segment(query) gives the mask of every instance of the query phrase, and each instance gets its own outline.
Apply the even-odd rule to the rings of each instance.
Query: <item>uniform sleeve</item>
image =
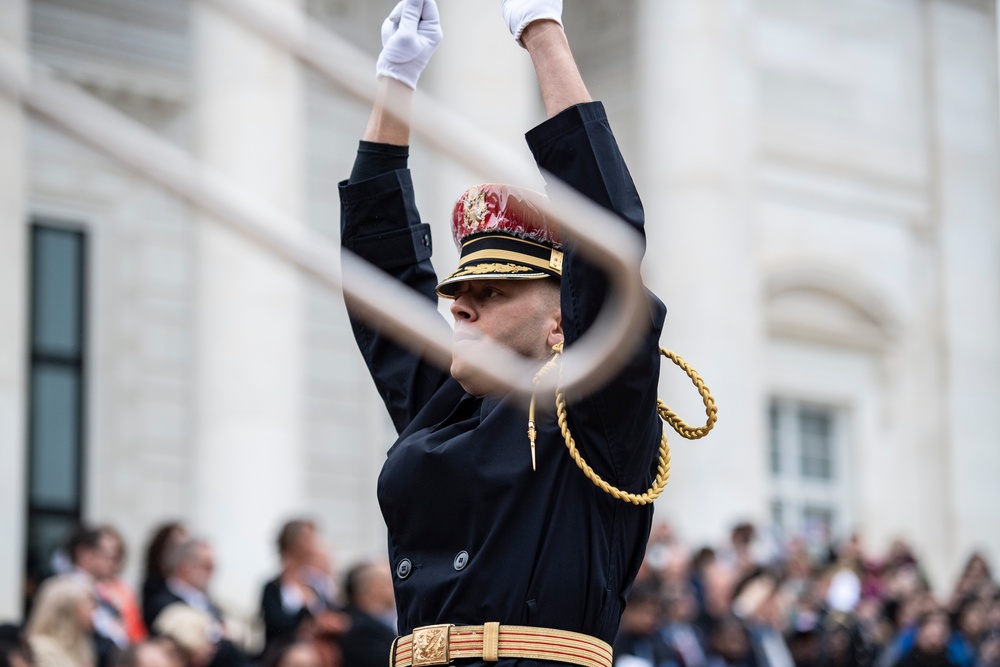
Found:
[[[410,173],[407,169],[398,169],[356,182],[343,182],[339,184],[342,216],[342,246],[426,297],[433,308],[436,300],[435,290],[437,279],[430,261],[432,247],[430,226],[421,222],[415,204]],[[356,317],[348,304],[353,332],[372,377],[398,432],[403,430],[445,380],[446,373],[394,342],[379,330]]]
[[[588,461],[601,475],[632,491],[642,491],[648,483],[662,427],[655,409],[660,362],[658,343],[666,309],[652,294],[648,294],[649,312],[637,350],[621,372],[604,387],[585,398],[569,396],[569,424],[579,447]],[[644,216],[641,202],[612,132],[602,104],[595,102],[571,107],[531,130],[525,137],[538,165],[605,208],[618,214],[624,223],[643,233]],[[600,311],[608,291],[607,277],[577,254],[569,241],[565,246],[561,291],[563,327],[568,347],[585,333]]]

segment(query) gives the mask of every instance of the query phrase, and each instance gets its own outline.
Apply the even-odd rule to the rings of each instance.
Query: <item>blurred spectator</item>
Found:
[[[286,523],[278,534],[277,545],[283,569],[278,577],[268,582],[263,589],[261,611],[265,627],[265,653],[278,642],[287,642],[299,638],[336,638],[349,627],[349,620],[339,609],[333,599],[334,588],[329,572],[329,556],[318,536],[314,523],[306,520],[294,520]]]
[[[121,612],[114,602],[101,594],[100,584],[114,577],[114,554],[117,543],[107,530],[80,526],[71,535],[67,544],[67,552],[72,568],[72,575],[78,577],[95,596],[96,605],[93,614],[93,628],[95,636],[98,664],[106,667],[110,667],[113,653],[129,644],[129,639]]]
[[[728,545],[719,552],[718,559],[721,563],[731,569],[737,579],[742,578],[748,574],[760,563],[755,551],[757,547],[757,531],[753,524],[748,522],[740,522],[732,528]]]
[[[201,620],[209,619],[206,639],[212,647],[210,666],[215,667],[241,667],[248,662],[246,657],[225,635],[225,624],[222,612],[212,601],[209,595],[210,582],[214,571],[214,557],[211,547],[205,540],[189,539],[169,547],[164,558],[167,577],[164,588],[150,601],[149,608],[154,617],[147,623],[156,633],[171,636],[187,651],[187,660],[189,667],[203,667],[200,661],[204,658],[203,645],[194,646],[194,628],[200,627]],[[160,630],[167,621],[157,624],[159,617],[169,609],[173,609],[172,616],[179,616],[180,621],[171,621],[172,632]],[[177,610],[177,605],[189,607],[201,613],[199,617]],[[190,633],[182,637],[176,634],[182,631]]]
[[[214,556],[210,546],[205,540],[189,539],[170,547],[164,556],[164,570],[167,576],[163,587],[147,604],[149,616],[144,619],[147,626],[152,628],[158,615],[168,606],[181,602],[208,614],[221,626],[223,620],[222,613],[212,602],[208,594],[211,578],[214,571]]]
[[[209,613],[181,602],[176,602],[165,607],[157,616],[152,626],[152,630],[157,636],[168,638],[178,649],[184,667],[208,667],[216,658],[220,638],[216,621]]]
[[[344,587],[347,604],[346,610],[350,618],[350,628],[340,640],[344,667],[384,667],[396,634],[396,614],[391,571],[387,562],[367,562],[356,565],[348,571]]]
[[[708,646],[709,655],[707,663],[708,667],[753,667],[755,664],[749,638],[743,625],[737,617],[731,614],[721,616],[715,620],[709,633]]]
[[[40,587],[25,629],[35,667],[96,667],[96,658],[93,640],[93,615],[95,604],[91,589],[77,577],[65,575],[47,579]]]
[[[173,652],[164,644],[160,642],[144,642],[131,645],[119,654],[114,667],[185,667],[178,654]]]
[[[141,642],[146,639],[147,633],[134,589],[120,577],[124,568],[127,552],[125,543],[119,532],[110,526],[103,526],[100,530],[105,540],[111,542],[111,566],[109,576],[96,580],[95,585],[99,597],[113,605],[119,612],[127,639],[131,642]]]
[[[147,628],[155,615],[152,611],[151,606],[153,601],[165,588],[167,574],[165,568],[165,554],[174,546],[188,539],[188,531],[180,522],[169,522],[160,526],[154,533],[147,548],[145,556],[144,571],[141,593],[142,617]]]
[[[938,609],[922,617],[918,624],[914,647],[905,654],[897,664],[897,667],[961,667],[956,658],[950,655],[948,650],[950,631],[947,614],[942,610]]]
[[[662,634],[665,640],[679,656],[681,665],[685,667],[703,667],[706,662],[703,638],[695,625],[698,615],[698,606],[693,587],[689,584],[667,586],[663,597],[664,609],[664,623]]]
[[[0,667],[32,667],[33,661],[31,650],[24,636],[19,627],[12,625],[1,625],[0,630]]]
[[[654,581],[646,581],[634,585],[628,595],[626,606],[622,614],[618,636],[614,645],[614,667],[678,667],[682,664],[677,654],[660,633],[661,619],[661,604],[658,584]]]
[[[260,667],[323,667],[323,661],[321,652],[314,640],[299,639],[286,642],[277,642],[270,651],[265,654],[260,663]],[[379,666],[384,667],[388,654],[387,652]]]
[[[744,577],[735,587],[733,591],[732,611],[743,623],[750,641],[750,647],[754,657],[754,663],[760,667],[793,667],[793,661],[783,637],[783,620],[786,616],[785,611],[782,607],[778,581],[772,573],[757,567]]]
[[[265,653],[272,652],[275,646],[299,639],[314,639],[324,667],[333,667],[343,663],[339,639],[350,626],[350,619],[339,608],[334,599],[336,588],[333,579],[331,557],[319,537],[314,523],[306,520],[293,520],[285,523],[278,535],[277,546],[282,565],[282,573],[265,585],[262,595],[261,611],[265,627]]]

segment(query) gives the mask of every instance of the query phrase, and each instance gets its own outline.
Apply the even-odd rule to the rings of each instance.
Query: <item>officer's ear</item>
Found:
[[[555,316],[554,322],[554,326],[550,327],[548,333],[546,341],[546,345],[550,349],[556,344],[565,342],[561,322],[561,312]]]
[[[558,282],[554,282],[555,289],[550,292],[549,311],[549,315],[547,319],[546,336],[546,343],[547,349],[551,349],[555,345],[564,341],[564,338],[562,325],[559,286]],[[554,296],[551,295],[554,291]]]

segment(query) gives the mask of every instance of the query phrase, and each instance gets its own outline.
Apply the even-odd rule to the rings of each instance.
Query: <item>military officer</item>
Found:
[[[526,402],[483,383],[457,359],[448,371],[436,368],[363,321],[351,319],[356,340],[400,436],[389,451],[378,482],[378,498],[387,527],[400,634],[389,661],[396,667],[524,661],[607,667],[626,596],[642,560],[652,518],[652,505],[637,507],[612,498],[588,480],[569,456],[553,414],[538,417],[537,462],[528,454]],[[462,256],[458,269],[439,282],[431,263],[430,229],[418,216],[408,164],[408,121],[388,113],[385,101],[394,97],[407,104],[420,74],[442,36],[435,0],[402,0],[384,23],[378,69],[379,93],[349,179],[340,184],[343,245],[430,300],[452,299],[456,347],[486,337],[542,364],[556,343],[573,344],[596,318],[607,290],[607,278],[576,254],[533,204],[535,195],[508,185],[477,185],[458,196],[451,225]],[[500,7],[515,39],[532,58],[548,118],[525,135],[537,164],[642,231],[644,211],[601,104],[591,100],[571,53],[562,25],[560,0],[504,0]],[[570,405],[569,424],[579,449],[600,476],[622,488],[640,492],[650,484],[662,428],[654,408],[659,366],[658,340],[666,309],[651,295],[642,344],[609,385]]]

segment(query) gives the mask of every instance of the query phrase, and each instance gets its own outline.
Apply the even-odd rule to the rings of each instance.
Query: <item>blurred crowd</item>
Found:
[[[154,531],[146,546],[141,584],[136,590],[121,578],[126,558],[126,543],[112,526],[78,526],[54,554],[44,579],[27,585],[25,622],[0,625],[0,667],[385,667],[396,625],[390,570],[386,562],[360,562],[349,569],[343,577],[336,576],[329,553],[311,521],[294,519],[283,526],[275,542],[281,570],[261,588],[259,617],[253,624],[234,623],[212,599],[211,587],[215,563],[211,542],[191,534],[182,523],[167,523]]]
[[[725,545],[691,550],[663,523],[654,528],[642,567],[627,600],[615,646],[615,667],[821,667],[833,666],[910,667],[921,666],[1000,667],[1000,590],[984,557],[973,553],[948,596],[936,597],[916,555],[901,541],[877,557],[865,552],[856,537],[822,550],[795,538],[779,545],[761,539],[752,524],[735,525]],[[141,584],[135,589],[122,579],[127,546],[113,526],[78,527],[53,556],[48,577],[29,587],[25,621],[0,626],[0,667],[385,667],[396,630],[391,574],[387,562],[360,562],[338,577],[314,523],[304,520],[287,521],[275,539],[281,569],[262,587],[256,633],[240,629],[214,602],[210,591],[215,562],[211,542],[191,534],[181,523],[167,523],[154,531],[145,546]]]
[[[781,542],[761,539],[753,525],[745,523],[733,527],[728,543],[717,549],[706,547],[693,551],[677,540],[667,525],[655,527],[644,563],[627,602],[615,648],[616,667],[786,667],[855,666],[866,667],[1000,667],[1000,590],[983,555],[972,553],[949,595],[936,597],[918,558],[904,542],[896,540],[882,556],[865,553],[857,536],[818,551],[799,538]]]

